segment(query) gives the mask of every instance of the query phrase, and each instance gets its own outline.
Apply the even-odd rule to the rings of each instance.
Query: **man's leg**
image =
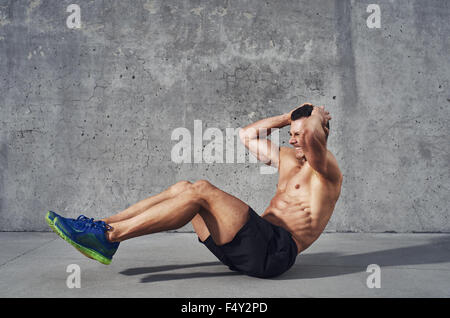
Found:
[[[188,181],[179,181],[171,186],[167,189],[160,193],[140,201],[138,203],[134,204],[123,211],[115,215],[114,215],[101,220],[108,224],[116,223],[133,217],[145,211],[154,205],[173,197],[187,190],[192,183]],[[196,233],[202,242],[205,240],[211,235],[203,219],[199,212],[191,221],[193,227]]]
[[[199,239],[203,242],[210,236],[210,233],[208,227],[207,227],[205,222],[202,217],[200,211],[191,221],[191,223]]]
[[[199,213],[212,237],[216,244],[221,245],[230,242],[248,219],[248,205],[235,197],[221,190],[204,180],[200,180],[192,184],[187,185],[186,189],[173,197],[159,202],[143,212],[125,220],[110,224],[114,229],[107,232],[108,239],[112,241],[122,241],[134,237],[168,230],[180,228],[190,221]]]
[[[188,181],[181,181],[174,184],[164,191],[160,193],[142,200],[119,213],[101,220],[108,224],[115,223],[129,219],[147,210],[154,205],[171,198],[187,190],[190,185],[193,185]]]

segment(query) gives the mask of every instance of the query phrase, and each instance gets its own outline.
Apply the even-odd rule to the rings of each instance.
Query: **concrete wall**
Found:
[[[286,112],[306,101],[327,106],[333,117],[328,146],[337,158],[345,177],[341,197],[326,231],[367,231],[374,232],[449,231],[450,93],[449,24],[450,2],[445,0],[411,1],[376,0],[381,9],[381,29],[369,29],[366,24],[368,1],[170,1],[0,0],[0,230],[48,230],[43,217],[49,208],[73,218],[81,213],[97,218],[115,213],[148,196],[157,193],[176,181],[205,179],[243,200],[261,213],[275,192],[276,175],[260,174],[260,164],[249,163],[219,164],[178,164],[171,161],[171,150],[177,142],[171,140],[172,131],[179,127],[194,128],[194,120],[201,120],[204,127],[217,127],[224,132],[227,127],[242,127],[256,120]],[[81,7],[81,29],[68,29],[66,7],[75,2]],[[287,146],[288,136],[286,127],[280,133],[280,141]]]

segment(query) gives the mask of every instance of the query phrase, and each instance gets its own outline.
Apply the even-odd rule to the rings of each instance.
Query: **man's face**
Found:
[[[307,117],[303,117],[301,118],[291,122],[289,134],[290,134],[289,144],[290,144],[294,147],[295,151],[295,156],[297,159],[301,159],[305,156],[303,148],[303,146],[300,142],[302,138],[303,132],[303,125]]]

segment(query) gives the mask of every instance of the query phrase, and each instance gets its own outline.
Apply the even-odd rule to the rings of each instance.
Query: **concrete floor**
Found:
[[[296,264],[284,275],[271,280],[252,278],[231,272],[223,265],[203,246],[197,242],[195,233],[160,233],[123,242],[117,252],[111,265],[106,266],[85,257],[54,233],[34,232],[0,232],[0,297],[257,297],[450,297],[450,234],[384,234],[326,233],[298,258]],[[78,264],[81,270],[81,288],[69,289],[66,284],[67,277],[72,274],[66,272],[68,264]],[[366,272],[368,264],[378,264],[381,269],[381,288],[367,288],[366,279],[371,273]]]

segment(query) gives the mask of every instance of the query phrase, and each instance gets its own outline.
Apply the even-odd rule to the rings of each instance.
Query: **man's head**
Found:
[[[310,104],[305,104],[291,112],[291,116],[290,137],[289,142],[295,149],[295,155],[297,159],[302,159],[305,155],[303,150],[302,137],[304,130],[303,125],[305,121],[311,114],[314,108],[314,106]],[[326,125],[329,131],[329,120]],[[328,133],[326,133],[326,138],[328,138]]]

